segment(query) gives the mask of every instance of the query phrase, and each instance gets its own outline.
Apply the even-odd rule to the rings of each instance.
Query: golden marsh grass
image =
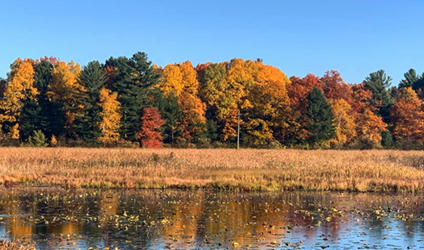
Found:
[[[167,188],[171,187],[186,188],[207,188],[245,190],[312,190],[400,192],[424,192],[424,152],[420,151],[371,150],[367,151],[305,150],[213,149],[116,149],[74,148],[0,148],[0,184],[9,185],[16,183],[24,183],[30,185],[59,185],[67,187],[136,188]]]

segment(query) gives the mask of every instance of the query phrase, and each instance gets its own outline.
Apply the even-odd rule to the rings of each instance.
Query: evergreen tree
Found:
[[[44,134],[41,130],[35,130],[37,131],[33,131],[33,136],[29,136],[28,139],[28,144],[33,147],[45,147],[48,145],[47,140]]]
[[[0,98],[3,98],[3,95],[6,87],[7,81],[5,79],[1,78],[0,79]]]
[[[162,93],[159,89],[155,89],[151,92],[154,96],[152,106],[158,108],[158,109],[162,116],[167,122],[162,126],[163,130],[163,141],[166,143],[175,143],[177,138],[181,137],[181,128],[179,125],[179,121],[182,119],[183,115],[181,111],[181,108],[175,95],[172,92],[166,99]]]
[[[393,146],[393,137],[391,133],[389,133],[391,132],[387,130],[382,132],[381,133],[382,139],[381,144],[383,147],[388,148]]]
[[[36,97],[37,100],[27,100],[23,107],[21,116],[20,137],[25,142],[34,131],[41,130],[49,139],[53,134],[57,136],[64,133],[65,115],[60,106],[49,101],[47,95],[47,89],[51,79],[53,65],[48,59],[42,59],[41,61],[34,63],[34,87],[36,87],[39,93]]]
[[[384,123],[389,123],[390,119],[390,107],[395,102],[394,98],[390,94],[388,88],[390,87],[392,79],[390,76],[387,76],[384,70],[380,70],[372,73],[364,80],[364,85],[365,89],[372,91],[372,97],[371,102],[372,106],[379,106],[378,113],[383,119]]]
[[[411,68],[409,71],[404,74],[405,79],[402,79],[400,83],[399,84],[399,89],[410,87],[417,92],[418,96],[422,99],[424,98],[424,94],[423,90],[424,86],[424,72],[420,75],[417,74],[415,70]],[[397,95],[393,95],[391,96],[395,96]]]
[[[418,75],[415,70],[411,68],[409,71],[404,74],[405,79],[402,79],[399,84],[399,88],[403,88],[410,87],[415,90],[417,90],[424,87],[424,72],[422,75]]]
[[[121,115],[122,113],[120,133],[122,138],[133,141],[137,141],[135,134],[139,129],[141,125],[140,117],[143,115],[143,108],[148,106],[148,99],[152,88],[149,88],[157,83],[159,75],[154,72],[151,61],[148,61],[146,53],[138,52],[129,59],[125,57],[111,58],[106,61],[106,67],[113,68],[116,70],[112,80],[111,87],[113,91],[118,93],[118,100],[121,104]]]
[[[101,135],[101,131],[98,124],[102,119],[100,115],[101,109],[98,104],[100,101],[99,97],[100,91],[107,79],[99,62],[97,61],[91,61],[83,69],[78,79],[81,85],[85,88],[85,92],[78,101],[79,109],[75,120],[73,126],[79,138],[81,138],[87,142],[95,142]]]
[[[20,130],[20,137],[22,141],[26,141],[31,135],[33,131],[42,130],[40,129],[45,129],[47,126],[45,117],[41,116],[42,109],[38,102],[34,100],[28,100],[25,104],[22,109],[21,117]]]
[[[307,114],[306,114],[309,119],[309,123],[306,128],[308,132],[309,138],[309,142],[314,145],[321,142],[329,140],[335,137],[335,129],[333,123],[334,115],[331,108],[331,104],[326,100],[324,95],[319,88],[315,87],[310,93],[307,98],[308,102],[307,110]]]

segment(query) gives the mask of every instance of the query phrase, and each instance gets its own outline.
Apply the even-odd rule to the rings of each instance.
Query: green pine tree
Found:
[[[182,119],[183,115],[181,111],[181,108],[175,95],[172,92],[166,99],[159,89],[153,89],[152,93],[154,97],[153,101],[152,106],[158,108],[161,114],[162,118],[166,120],[166,123],[162,126],[163,132],[163,139],[164,143],[175,143],[177,138],[181,135],[181,129],[178,122]]]
[[[54,104],[49,101],[46,93],[47,91],[48,85],[51,79],[52,69],[53,66],[49,60],[42,60],[34,64],[34,69],[35,73],[34,78],[34,85],[37,89],[39,93],[36,98],[38,100],[28,100],[24,105],[22,111],[20,125],[20,138],[25,142],[34,131],[40,130],[49,138],[53,135],[59,136],[65,133],[64,124],[65,126],[65,114],[62,109],[58,104]]]
[[[148,61],[146,53],[138,52],[130,58],[123,57],[111,58],[106,61],[106,66],[115,68],[117,72],[112,80],[111,90],[118,93],[118,100],[121,105],[121,115],[122,113],[120,133],[122,138],[132,141],[137,141],[135,134],[139,129],[141,125],[140,117],[142,116],[144,107],[148,107],[149,97],[151,97],[151,87],[157,83],[159,75],[154,72],[151,61]]]
[[[97,138],[101,136],[101,132],[98,124],[101,120],[100,112],[101,112],[100,108],[98,104],[100,101],[99,97],[100,91],[107,79],[103,71],[102,67],[98,61],[91,61],[83,69],[78,79],[81,85],[85,88],[86,92],[82,94],[81,98],[78,101],[79,110],[75,119],[73,126],[78,137],[82,139],[86,142],[92,143],[97,141]]]
[[[35,130],[34,132],[33,130],[33,135],[28,137],[28,144],[33,147],[45,147],[48,145],[47,140],[44,134],[41,130]]]
[[[424,87],[424,73],[423,73],[420,75],[413,69],[412,68],[405,73],[404,74],[405,79],[402,79],[399,84],[399,89],[403,88],[410,87],[416,91],[421,94],[421,99],[422,97],[422,91]]]
[[[34,131],[44,129],[47,127],[46,121],[45,117],[41,115],[42,109],[42,108],[37,101],[33,100],[27,100],[25,104],[22,109],[21,117],[20,122],[20,138],[22,141],[26,141],[31,135]]]
[[[385,123],[390,123],[390,106],[394,103],[395,99],[390,95],[389,88],[391,84],[392,78],[389,76],[387,76],[384,70],[380,70],[372,73],[364,80],[364,87],[372,92],[372,96],[371,103],[373,106],[377,106],[381,105],[378,110],[378,113],[382,118]]]
[[[331,104],[326,100],[324,95],[319,88],[314,88],[308,96],[307,101],[308,99],[307,116],[309,119],[309,124],[306,129],[307,129],[309,136],[309,142],[312,145],[316,145],[329,140],[335,137],[335,129],[333,123],[334,115],[331,108]]]

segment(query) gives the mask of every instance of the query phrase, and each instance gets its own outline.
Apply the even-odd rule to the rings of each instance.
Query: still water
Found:
[[[424,201],[420,195],[395,195],[301,192],[263,193],[232,193],[205,191],[143,190],[114,190],[106,191],[29,188],[9,188],[0,190],[0,239],[5,238],[18,241],[35,243],[37,249],[210,249],[245,248],[256,249],[406,249],[424,249]]]

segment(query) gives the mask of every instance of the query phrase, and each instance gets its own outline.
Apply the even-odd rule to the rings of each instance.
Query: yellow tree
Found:
[[[74,122],[77,110],[82,107],[78,107],[78,100],[85,91],[84,87],[78,82],[78,76],[81,71],[79,64],[75,64],[74,62],[67,63],[58,61],[54,65],[54,67],[52,71],[52,75],[50,83],[48,87],[47,95],[50,101],[54,103],[60,104],[65,112],[66,120],[65,128],[70,136],[75,135],[72,126],[73,122]]]
[[[262,64],[262,62],[257,61],[254,68],[248,64],[251,74],[254,80],[248,91],[248,100],[251,105],[246,114],[247,123],[246,124],[248,134],[250,134],[253,144],[258,145],[263,145],[275,140],[275,136],[280,140],[284,137],[285,131],[288,126],[287,121],[287,115],[289,108],[290,102],[287,90],[287,85],[291,83],[287,76],[277,68],[272,66]]]
[[[257,65],[252,61],[244,61],[244,60],[236,58],[227,63],[226,79],[225,77],[226,86],[223,88],[225,97],[223,100],[225,103],[224,108],[221,108],[221,116],[226,120],[222,131],[223,133],[222,137],[224,141],[237,135],[235,128],[237,127],[238,117],[238,110],[244,110],[253,107],[248,98],[249,89],[254,85],[254,76],[257,72]],[[242,116],[241,123],[243,125],[243,118]]]
[[[3,91],[3,97],[0,101],[1,112],[0,113],[0,125],[8,121],[9,131],[12,138],[19,139],[19,117],[25,100],[30,99],[35,99],[38,93],[37,89],[33,86],[34,80],[34,72],[32,60],[26,59],[22,61],[19,57],[11,66],[11,71],[8,77],[6,85],[2,87]]]
[[[182,80],[183,78],[179,65],[173,64],[168,64],[163,70],[162,74],[161,79],[158,85],[161,91],[164,95],[166,97],[170,97],[168,96],[173,92],[176,97],[180,96],[183,89]]]
[[[121,115],[119,112],[120,108],[120,104],[117,100],[117,93],[110,93],[110,90],[103,88],[100,92],[100,101],[99,105],[101,109],[100,117],[101,115],[101,121],[98,125],[103,135],[99,137],[98,140],[105,145],[114,143],[119,140],[119,134],[118,130],[120,126]]]
[[[206,121],[205,114],[206,105],[201,100],[198,93],[199,83],[197,78],[197,74],[190,61],[186,61],[180,65],[167,65],[163,71],[161,81],[158,85],[165,97],[169,97],[172,92],[177,99],[178,103],[181,107],[181,111],[183,116],[179,124],[181,127],[183,138],[187,141],[191,141],[195,135],[199,134],[202,130],[203,125]]]
[[[235,107],[232,108],[241,109],[250,108],[251,104],[247,97],[248,91],[254,83],[254,75],[257,70],[255,67],[256,66],[254,62],[248,60],[246,62],[241,59],[232,59],[228,66],[226,81],[227,80],[230,86],[229,90],[229,94],[233,97]]]
[[[380,143],[382,138],[381,135],[381,131],[386,131],[387,124],[383,122],[380,116],[378,116],[372,111],[367,107],[361,114],[357,122],[357,131],[359,137],[361,141],[372,146]]]
[[[415,91],[410,87],[402,88],[398,98],[391,108],[391,117],[393,129],[393,135],[397,140],[401,139],[405,139],[413,141],[424,141],[424,122],[423,101],[419,99]]]
[[[337,144],[344,144],[353,140],[357,135],[355,129],[356,125],[355,122],[355,118],[352,114],[352,109],[350,104],[346,100],[342,99],[330,99],[330,101],[335,118],[334,121],[336,137],[330,141]]]
[[[199,84],[200,84],[199,93],[202,100],[206,103],[208,111],[214,124],[217,128],[221,136],[220,140],[225,141],[236,136],[236,132],[235,128],[237,120],[237,103],[232,93],[233,92],[231,86],[226,78],[227,71],[225,65],[229,63],[223,62],[225,63],[216,63],[212,64],[210,63],[198,66]]]
[[[193,135],[199,134],[202,130],[202,126],[206,121],[205,116],[205,112],[206,106],[199,97],[198,93],[199,83],[197,77],[197,73],[190,62],[186,61],[180,65],[180,68],[182,76],[182,82],[183,90],[181,94],[178,98],[180,99],[181,111],[183,114],[183,118],[181,122],[182,128],[182,133],[186,140],[190,141]]]

